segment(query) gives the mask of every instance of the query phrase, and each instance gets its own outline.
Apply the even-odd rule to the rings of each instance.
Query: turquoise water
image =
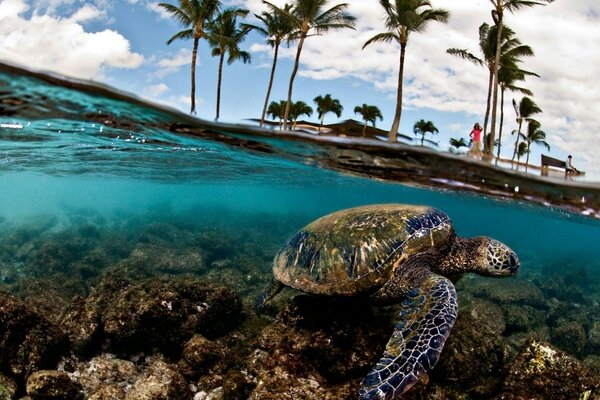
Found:
[[[357,176],[321,167],[317,156],[329,151],[317,144],[290,142],[274,137],[252,137],[223,126],[217,133],[197,127],[190,135],[185,134],[190,118],[98,92],[84,92],[61,84],[5,71],[0,73],[0,165],[0,286],[25,298],[35,294],[31,281],[39,281],[42,290],[52,287],[68,301],[74,295],[86,296],[106,272],[135,265],[134,277],[189,273],[230,285],[250,304],[270,280],[270,264],[279,247],[298,229],[322,215],[348,207],[379,203],[429,204],[449,214],[459,236],[488,235],[514,248],[522,263],[519,279],[532,281],[542,289],[548,303],[537,307],[555,313],[548,320],[550,336],[559,331],[553,295],[569,306],[564,310],[579,310],[573,321],[581,325],[586,337],[575,356],[599,355],[591,343],[599,324],[597,311],[600,298],[600,221],[533,203],[436,188],[425,188]],[[558,288],[549,283],[557,274],[568,287]],[[201,253],[200,262],[189,255]]]

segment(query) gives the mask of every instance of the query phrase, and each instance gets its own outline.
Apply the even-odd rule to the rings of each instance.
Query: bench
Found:
[[[568,172],[566,166],[566,161],[561,160],[547,156],[543,154],[541,156],[541,172],[542,176],[548,176],[549,167],[553,167],[560,168],[565,170],[565,174]],[[577,175],[581,175],[586,174],[581,171],[572,172]]]

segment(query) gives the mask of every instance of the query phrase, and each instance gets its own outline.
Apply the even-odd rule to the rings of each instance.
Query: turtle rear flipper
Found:
[[[457,314],[457,296],[453,285],[447,278],[431,273],[415,288],[409,292],[407,297],[402,303],[404,307],[400,313],[400,320],[396,325],[382,357],[363,381],[359,393],[360,400],[384,399],[388,400],[398,398],[416,383],[421,375],[434,367],[438,360],[445,342],[455,321]]]

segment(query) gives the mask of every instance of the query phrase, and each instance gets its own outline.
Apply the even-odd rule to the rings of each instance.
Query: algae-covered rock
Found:
[[[175,367],[159,359],[151,361],[140,377],[126,393],[125,400],[162,400],[185,399],[192,397],[188,390],[184,377],[179,373]]]
[[[133,362],[116,358],[108,353],[95,357],[88,361],[79,363],[76,372],[77,376],[87,395],[95,395],[98,399],[105,398],[110,393],[122,392],[124,397],[125,390],[129,387],[138,379],[140,372],[138,368]],[[113,389],[104,389],[110,387]]]
[[[256,383],[253,378],[248,375],[245,371],[237,371],[233,370],[228,372],[223,380],[224,382],[223,387],[223,398],[230,400],[247,400],[252,390],[256,387]]]
[[[551,330],[551,339],[553,344],[562,350],[576,356],[581,356],[586,344],[586,333],[583,327],[577,322],[562,318],[557,321],[557,326]]]
[[[502,336],[505,326],[502,310],[499,306],[484,300],[475,299],[466,305],[462,305],[452,332],[445,345],[437,365],[431,374],[437,381],[456,384],[469,389],[465,391],[481,394],[489,392],[494,387],[499,384],[502,370],[507,355]]]
[[[101,338],[100,315],[98,310],[81,297],[75,297],[60,318],[60,325],[67,335],[72,349],[75,353],[82,354],[86,354],[93,351],[94,347],[99,344]]]
[[[600,378],[594,375],[578,360],[545,343],[534,340],[530,340],[521,351],[512,365],[503,385],[501,393],[496,399],[501,400],[543,400],[547,399],[564,400],[592,399],[600,394]]]
[[[506,329],[505,334],[521,332],[535,331],[545,324],[545,315],[544,311],[525,305],[519,305],[507,304],[502,307],[506,324]]]
[[[600,321],[594,321],[591,326],[588,334],[586,351],[591,354],[595,354],[600,356]]]
[[[12,400],[17,392],[17,384],[11,379],[1,374],[0,375],[0,400]]]
[[[9,371],[20,379],[26,379],[32,372],[42,369],[54,367],[60,357],[67,349],[67,341],[65,336],[59,328],[38,314],[34,312],[20,300],[8,293],[0,292],[0,350],[0,369]]]
[[[26,392],[33,400],[62,400],[64,399],[75,400],[83,398],[82,388],[79,383],[71,379],[66,372],[53,370],[42,370],[34,373],[27,379]]]
[[[101,316],[106,337],[111,341],[111,347],[117,351],[129,353],[156,348],[165,354],[178,354],[181,350],[181,346],[195,334],[199,333],[209,338],[214,338],[224,334],[239,323],[241,316],[241,301],[237,294],[228,288],[216,286],[195,278],[154,278],[135,284],[130,285],[113,294],[113,302],[109,309],[103,310]]]
[[[544,296],[541,290],[533,283],[527,280],[514,278],[509,279],[497,280],[482,279],[476,278],[468,282],[468,290],[477,296],[490,300],[496,303],[505,304],[511,304],[528,305],[534,307],[543,309],[546,305]]]
[[[86,400],[124,400],[126,395],[125,389],[119,386],[115,385],[107,385],[109,386],[104,386],[86,398]]]
[[[194,335],[190,340],[186,342],[183,348],[179,364],[179,368],[182,373],[187,376],[197,377],[205,372],[218,360],[223,356],[223,349],[215,342],[207,339],[200,335]]]
[[[389,314],[378,315],[364,303],[301,295],[294,298],[281,312],[274,323],[264,329],[258,340],[258,347],[248,360],[247,368],[251,375],[256,378],[257,385],[249,398],[254,399],[355,398],[358,392],[360,382],[379,358],[393,329]]]

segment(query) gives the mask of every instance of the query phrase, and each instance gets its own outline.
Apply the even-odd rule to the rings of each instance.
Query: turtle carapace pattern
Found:
[[[439,358],[445,342],[450,333],[458,312],[457,295],[450,277],[456,279],[468,272],[489,276],[503,277],[515,275],[520,267],[518,257],[511,249],[496,240],[485,237],[463,239],[455,234],[449,217],[441,211],[430,207],[398,204],[385,204],[358,207],[340,211],[321,217],[296,233],[276,255],[273,266],[274,279],[270,288],[258,301],[259,307],[279,292],[284,285],[306,293],[332,296],[359,297],[376,302],[401,304],[401,310],[383,355],[362,382],[359,394],[360,400],[383,399],[396,399],[411,388],[423,373],[433,368]]]

